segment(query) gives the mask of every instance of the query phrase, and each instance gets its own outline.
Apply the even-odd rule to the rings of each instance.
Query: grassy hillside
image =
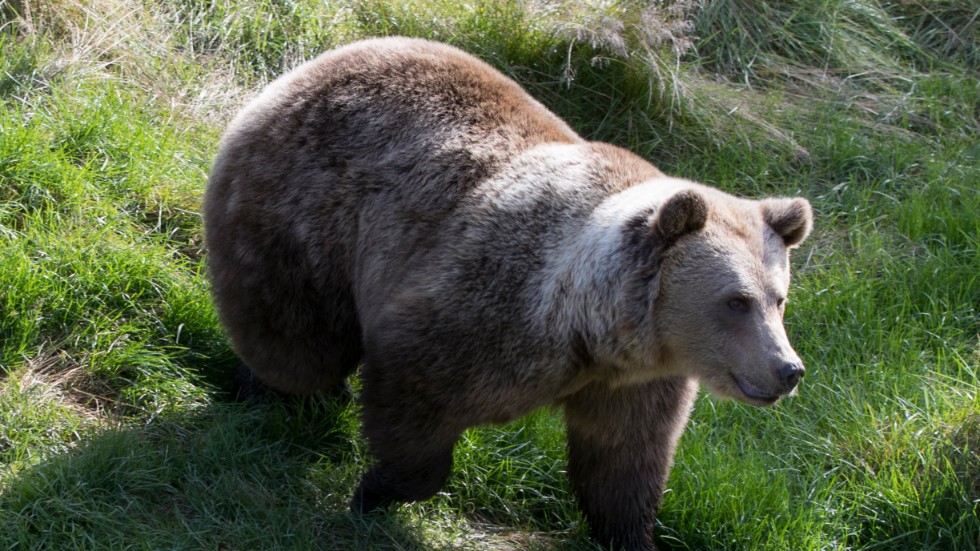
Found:
[[[457,45],[498,66],[589,138],[627,146],[670,172],[750,197],[802,194],[813,202],[818,219],[814,235],[797,253],[787,328],[809,371],[798,396],[767,411],[701,396],[679,449],[655,535],[663,549],[722,550],[912,549],[959,550],[980,548],[980,321],[980,70],[979,9],[969,0],[824,0],[809,2],[474,1],[72,0],[2,0],[0,9],[0,547],[11,549],[592,549],[566,482],[563,431],[558,414],[545,410],[512,425],[471,430],[457,447],[455,472],[442,495],[371,519],[348,514],[346,502],[370,459],[358,434],[357,408],[316,399],[248,408],[227,398],[229,368],[235,363],[208,296],[198,206],[217,141],[226,122],[266,81],[321,51],[362,37],[395,34],[429,37]]]

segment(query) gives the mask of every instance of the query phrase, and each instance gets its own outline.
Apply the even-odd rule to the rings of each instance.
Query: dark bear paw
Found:
[[[277,390],[265,384],[245,363],[241,362],[236,366],[233,378],[232,394],[235,400],[252,405],[260,405],[278,402],[295,407],[302,402],[302,396],[284,393]],[[330,404],[330,408],[338,406],[344,409],[355,401],[355,392],[346,380],[341,385],[330,391],[321,393],[323,403]],[[328,408],[322,404],[318,407],[326,412]]]
[[[235,400],[252,405],[259,405],[268,403],[276,399],[281,399],[283,395],[272,389],[259,379],[244,362],[240,362],[236,367],[234,372],[232,394]]]
[[[399,500],[391,491],[391,486],[382,472],[378,467],[374,467],[365,474],[354,493],[351,503],[351,509],[353,513],[366,514],[380,512]]]

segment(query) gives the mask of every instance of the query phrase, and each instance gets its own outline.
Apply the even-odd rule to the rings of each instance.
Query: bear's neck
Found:
[[[649,315],[637,319],[636,311],[648,310],[628,303],[634,290],[629,287],[637,268],[625,241],[629,221],[643,211],[653,212],[656,202],[646,191],[631,189],[606,199],[575,231],[568,232],[560,245],[549,256],[536,286],[537,298],[532,309],[532,318],[540,325],[538,334],[558,335],[555,345],[567,351],[572,361],[580,361],[584,358],[593,365],[587,367],[607,382],[636,382],[668,374],[658,371],[660,352],[656,346]]]

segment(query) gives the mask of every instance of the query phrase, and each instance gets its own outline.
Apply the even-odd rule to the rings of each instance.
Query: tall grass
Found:
[[[768,411],[700,397],[678,453],[655,534],[664,549],[974,549],[980,546],[980,407],[977,377],[980,364],[980,218],[976,7],[966,0],[770,2],[439,1],[101,0],[5,1],[0,10],[0,482],[0,546],[18,549],[92,548],[377,549],[591,549],[564,476],[565,455],[560,415],[546,409],[511,425],[470,430],[459,443],[451,482],[438,497],[373,519],[349,514],[345,503],[370,459],[358,434],[357,407],[318,398],[246,408],[227,397],[232,357],[208,297],[198,206],[221,129],[246,99],[278,74],[325,49],[367,36],[402,34],[443,40],[475,53],[513,77],[587,137],[628,146],[671,172],[751,197],[800,194],[809,197],[818,213],[815,234],[797,253],[787,328],[809,371],[799,396]]]

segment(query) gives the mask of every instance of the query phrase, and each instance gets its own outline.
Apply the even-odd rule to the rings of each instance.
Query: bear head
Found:
[[[661,361],[672,366],[672,370],[697,378],[714,394],[761,406],[775,404],[781,397],[793,393],[804,372],[803,363],[790,344],[783,323],[790,278],[789,250],[799,245],[811,231],[813,216],[809,202],[801,198],[776,198],[759,201],[739,199],[712,189],[701,187],[674,192],[646,221],[647,272],[653,274],[650,287],[653,328]]]

